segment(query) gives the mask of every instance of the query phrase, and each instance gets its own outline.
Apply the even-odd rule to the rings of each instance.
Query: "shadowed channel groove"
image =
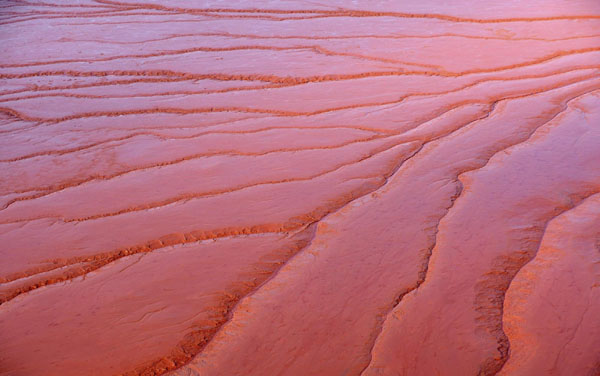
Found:
[[[151,375],[188,376],[211,375],[480,375],[545,374],[567,370],[574,374],[597,374],[600,331],[589,319],[600,314],[599,280],[594,271],[596,204],[576,205],[600,187],[599,142],[600,5],[591,0],[546,0],[543,7],[512,0],[494,2],[366,2],[238,1],[226,3],[153,0],[86,0],[75,3],[55,0],[9,0],[0,4],[2,35],[0,74],[0,278],[0,375]],[[553,365],[542,364],[537,356],[553,360]]]

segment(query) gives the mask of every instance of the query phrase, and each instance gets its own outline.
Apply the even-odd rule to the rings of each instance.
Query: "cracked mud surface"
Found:
[[[381,2],[221,1],[0,1],[0,375],[411,375],[600,375],[600,120],[600,2],[588,0]]]

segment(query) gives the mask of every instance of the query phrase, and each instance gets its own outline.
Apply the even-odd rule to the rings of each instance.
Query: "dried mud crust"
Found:
[[[329,3],[233,1],[224,8],[207,2],[87,0],[73,4],[64,2],[8,1],[1,4],[0,123],[0,303],[0,375],[269,375],[537,375],[598,374],[600,328],[593,318],[600,310],[598,248],[600,169],[600,6],[592,0],[547,0],[543,5],[509,1],[490,6],[471,2]]]

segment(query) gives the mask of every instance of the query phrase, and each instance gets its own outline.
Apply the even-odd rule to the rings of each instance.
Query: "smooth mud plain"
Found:
[[[4,1],[0,6],[0,375],[25,375],[412,375],[594,376],[600,374],[600,4],[597,0],[466,1],[212,1],[154,0]]]

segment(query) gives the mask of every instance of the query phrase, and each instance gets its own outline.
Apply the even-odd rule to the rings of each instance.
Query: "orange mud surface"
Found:
[[[189,376],[349,375],[464,376],[600,376],[600,2],[596,0],[325,1],[46,0],[3,0],[0,9],[0,376],[156,375]]]

